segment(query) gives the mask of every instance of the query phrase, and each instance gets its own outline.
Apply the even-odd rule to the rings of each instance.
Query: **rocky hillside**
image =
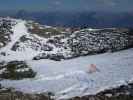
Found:
[[[1,32],[0,37],[0,42],[1,48],[5,46],[5,50],[2,50],[1,54],[4,56],[8,55],[12,55],[9,51],[16,53],[20,52],[25,54],[26,52],[30,50],[30,51],[34,52],[34,56],[30,57],[30,59],[38,60],[41,59],[50,59],[54,60],[69,59],[80,56],[89,55],[111,51],[112,52],[121,50],[132,47],[133,45],[133,34],[131,29],[123,29],[125,28],[118,29],[114,28],[98,29],[92,29],[88,28],[84,29],[76,29],[57,27],[53,27],[44,25],[40,25],[40,24],[33,21],[26,21],[13,19],[7,18],[1,18],[0,23],[1,21],[0,32]],[[10,43],[10,47],[8,51],[7,53],[7,46],[8,48]]]
[[[33,71],[26,63],[27,62],[19,61],[14,61],[10,62],[7,63],[5,62],[0,63],[0,79],[4,79],[19,80],[25,78],[34,78],[36,74],[37,73]]]
[[[81,55],[94,54],[101,53],[109,51],[113,51],[112,52],[128,48],[133,46],[133,34],[130,34],[128,29],[117,29],[114,28],[110,29],[85,29],[75,32],[70,36],[71,38],[69,40],[69,45],[74,53],[79,54],[77,55]]]
[[[133,98],[133,85],[132,83],[128,83],[128,85],[122,85],[116,88],[104,90],[105,91],[100,92],[95,95],[88,95],[80,97],[76,96],[78,97],[75,97],[67,99],[62,99],[65,100],[132,100]],[[15,99],[20,100],[54,100],[54,94],[49,92],[50,93],[45,93],[33,94],[25,93],[18,91],[13,90],[15,89],[9,88],[0,87],[0,96],[1,100],[7,100],[11,99],[12,100],[17,100]]]
[[[128,83],[128,85],[122,85],[116,88],[104,90],[105,91],[100,92],[95,95],[90,95],[86,96],[88,95],[81,97],[75,97],[69,100],[132,100],[133,98],[133,90],[132,92],[133,88],[133,84],[132,83]]]
[[[3,46],[7,45],[7,42],[8,44],[11,40],[11,39],[10,35],[13,34],[12,27],[16,24],[14,20],[13,19],[5,18],[0,18],[0,48],[5,47]]]

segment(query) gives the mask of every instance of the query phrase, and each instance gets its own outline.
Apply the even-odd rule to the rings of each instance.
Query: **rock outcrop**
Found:
[[[36,74],[37,73],[33,71],[25,62],[21,61],[10,61],[12,62],[4,63],[4,62],[0,64],[0,78],[3,79],[4,79],[19,80],[25,78],[34,78]]]

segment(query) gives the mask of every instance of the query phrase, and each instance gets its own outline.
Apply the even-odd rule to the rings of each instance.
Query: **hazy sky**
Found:
[[[24,9],[30,11],[48,11],[63,10],[61,11],[68,10],[74,10],[78,11],[82,10],[93,11],[99,11],[97,10],[104,11],[133,11],[133,0],[0,0],[0,10],[17,10]]]

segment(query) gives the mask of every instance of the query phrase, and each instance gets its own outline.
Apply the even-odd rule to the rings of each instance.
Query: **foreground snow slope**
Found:
[[[87,94],[94,94],[104,89],[117,86],[123,84],[125,84],[127,80],[128,82],[133,76],[133,49],[130,49],[126,50],[114,53],[105,53],[105,54],[89,56],[76,58],[77,59],[66,60],[59,62],[54,61],[50,60],[28,61],[27,62],[36,72],[37,70],[37,74],[36,78],[32,79],[27,79],[16,81],[4,80],[1,82],[3,86],[9,87],[13,87],[19,90],[26,92],[43,92],[50,91],[54,93],[55,93],[55,95],[56,99],[67,98],[75,96],[81,96]],[[89,68],[90,64],[96,64],[97,67],[100,71],[93,73],[88,73]]]

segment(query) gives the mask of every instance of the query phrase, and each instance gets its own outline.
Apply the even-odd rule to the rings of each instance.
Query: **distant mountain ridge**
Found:
[[[1,13],[1,17],[2,15],[3,14],[3,16],[11,16],[17,18],[25,19],[30,20],[35,20],[40,23],[42,24],[46,24],[52,26],[57,26],[74,27],[88,27],[97,28],[114,27],[120,28],[123,27],[128,27],[132,28],[133,26],[133,16],[132,12],[86,12],[88,11],[80,12],[66,12],[68,11],[60,12],[57,11],[53,12],[42,12],[44,11],[36,12],[30,12],[23,10],[19,10],[21,11],[10,13],[12,12],[6,13],[8,14],[3,13]]]

